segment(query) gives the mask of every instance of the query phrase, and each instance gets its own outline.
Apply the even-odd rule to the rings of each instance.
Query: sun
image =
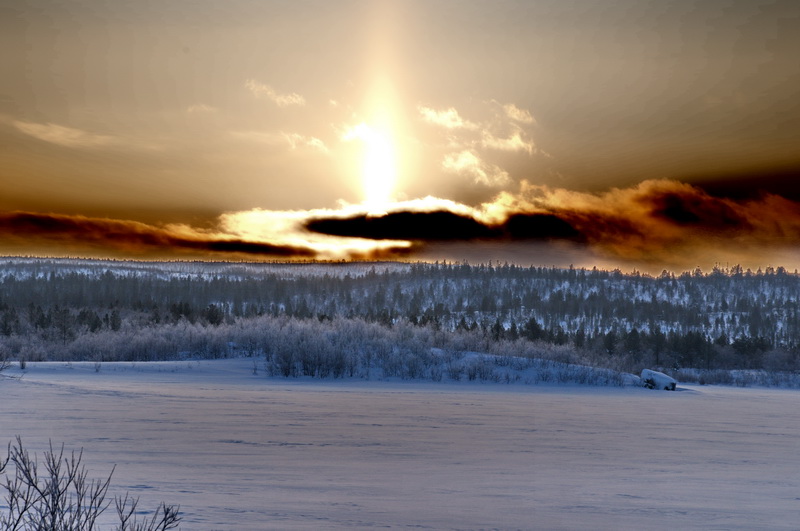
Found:
[[[381,131],[370,128],[365,144],[365,149],[362,174],[365,202],[370,205],[378,207],[391,201],[397,175],[397,170],[394,150],[389,135]]]
[[[398,173],[395,148],[391,132],[386,128],[382,128],[362,122],[350,129],[345,137],[348,140],[360,140],[363,147],[361,163],[361,173],[363,197],[364,204],[372,211],[379,211],[392,201]]]

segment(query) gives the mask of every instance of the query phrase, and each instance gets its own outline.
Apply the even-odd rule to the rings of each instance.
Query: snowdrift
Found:
[[[651,389],[660,389],[673,391],[676,389],[677,381],[671,377],[663,373],[647,369],[643,369],[641,375],[641,379],[644,386]]]

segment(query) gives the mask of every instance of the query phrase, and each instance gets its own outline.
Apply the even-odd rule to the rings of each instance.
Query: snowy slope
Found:
[[[141,496],[141,508],[153,509],[160,500],[181,505],[184,530],[327,529],[423,528],[434,529],[796,529],[800,488],[800,425],[797,421],[798,391],[683,386],[674,394],[634,388],[593,388],[554,385],[524,386],[468,382],[426,383],[285,379],[254,375],[249,359],[219,361],[103,364],[98,373],[92,363],[31,363],[21,381],[0,380],[0,443],[21,435],[27,447],[41,455],[49,440],[85,450],[84,461],[93,476],[104,476],[117,464],[111,488]]]

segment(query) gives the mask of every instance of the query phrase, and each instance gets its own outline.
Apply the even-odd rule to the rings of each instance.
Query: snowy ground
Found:
[[[181,505],[184,530],[409,528],[450,529],[797,529],[800,512],[800,391],[682,386],[676,393],[635,388],[595,388],[468,383],[433,383],[285,380],[252,374],[252,360],[106,364],[96,373],[93,364],[31,363],[21,381],[0,380],[0,443],[21,435],[27,448],[41,455],[50,439],[69,448],[85,448],[84,460],[93,477],[105,476],[116,463],[112,489],[141,496],[141,508],[153,510],[160,500]]]

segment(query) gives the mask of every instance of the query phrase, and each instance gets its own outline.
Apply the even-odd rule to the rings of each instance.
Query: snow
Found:
[[[21,380],[0,379],[0,447],[20,434],[27,449],[41,455],[50,440],[69,449],[84,448],[84,461],[93,477],[105,476],[116,463],[111,490],[141,496],[141,509],[153,510],[160,501],[181,505],[183,530],[424,528],[431,529],[796,529],[800,497],[800,425],[797,421],[798,390],[682,386],[674,393],[654,393],[641,388],[611,388],[545,385],[526,386],[469,382],[390,382],[267,378],[261,369],[255,376],[251,359],[149,363],[103,363],[98,373],[92,363],[31,363]],[[21,375],[17,367],[4,374]]]

